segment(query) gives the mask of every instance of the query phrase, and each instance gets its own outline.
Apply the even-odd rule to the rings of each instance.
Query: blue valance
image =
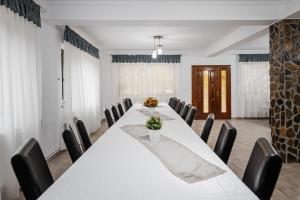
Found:
[[[33,22],[35,24],[40,27],[41,26],[40,7],[40,6],[33,1],[31,0],[0,0],[0,5],[5,6],[14,12],[25,18],[29,21]]]
[[[181,55],[158,55],[156,59],[153,59],[151,55],[112,55],[112,62],[115,63],[180,63]]]
[[[84,51],[97,58],[99,58],[99,49],[98,49],[82,37],[67,26],[65,27],[64,36],[64,40],[68,42],[78,48]]]
[[[239,54],[239,62],[268,62],[269,60],[269,54]]]

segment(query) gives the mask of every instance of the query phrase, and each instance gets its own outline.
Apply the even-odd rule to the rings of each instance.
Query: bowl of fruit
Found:
[[[156,108],[158,105],[158,100],[156,98],[152,97],[147,97],[144,101],[144,106],[150,109],[149,110],[149,111],[152,116],[154,113],[155,106]]]
[[[152,97],[147,97],[144,101],[144,106],[150,108],[154,108],[158,106],[158,100],[156,98]]]

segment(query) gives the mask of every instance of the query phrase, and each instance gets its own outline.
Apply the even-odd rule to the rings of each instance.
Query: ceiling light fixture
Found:
[[[159,36],[154,36],[154,48],[152,50],[152,58],[155,59],[157,58],[157,56],[162,54],[163,50],[162,51],[162,46],[160,42],[160,41],[162,38],[162,36],[158,35]],[[156,47],[156,42],[158,39],[158,44]]]
[[[152,58],[155,59],[157,58],[157,54],[156,49],[153,49],[152,52]]]
[[[162,36],[157,36],[158,40],[157,53],[159,55],[161,55],[163,50],[162,49],[162,43],[161,45],[160,41],[162,38]]]

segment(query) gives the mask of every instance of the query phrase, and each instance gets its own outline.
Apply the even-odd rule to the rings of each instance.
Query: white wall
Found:
[[[61,45],[63,42],[63,30],[60,29],[54,26],[50,26],[46,24],[42,24],[41,32],[42,58],[42,68],[41,73],[42,77],[41,79],[42,85],[41,89],[42,93],[41,108],[41,119],[42,121],[40,135],[40,140],[41,146],[45,155],[48,156],[55,151],[60,148],[61,141],[62,125],[62,111],[61,107],[62,103],[61,90]]]
[[[46,157],[47,157],[59,149],[63,144],[62,140],[63,122],[63,109],[62,92],[61,69],[61,51],[64,42],[63,39],[64,27],[53,26],[43,23],[41,29],[41,52],[42,56],[41,65],[41,70],[39,79],[41,83],[41,89],[40,87],[41,95],[41,120],[40,143],[44,153]],[[70,27],[91,43],[96,46],[98,46],[93,39],[76,27]],[[63,102],[66,104],[67,102]]]
[[[238,117],[236,105],[236,87],[237,79],[236,75],[237,59],[236,55],[232,54],[231,55],[221,56],[217,57],[205,58],[193,55],[182,55],[180,69],[180,74],[178,82],[180,86],[179,89],[178,98],[179,98],[187,103],[191,103],[192,96],[191,87],[192,83],[191,76],[191,65],[231,65],[231,75],[232,111],[232,117]],[[118,54],[119,52],[109,52],[101,54],[101,81],[102,89],[101,87],[102,93],[102,108],[116,102],[114,102],[113,93],[113,87],[112,80],[113,75],[111,59],[111,54]],[[139,54],[142,52],[135,52],[135,54]],[[134,54],[132,51],[127,54]],[[121,53],[126,54],[126,51]]]

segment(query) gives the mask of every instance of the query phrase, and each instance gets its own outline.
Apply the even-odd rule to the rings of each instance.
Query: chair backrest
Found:
[[[123,116],[124,115],[124,111],[122,106],[119,102],[117,105],[120,115]]]
[[[125,98],[124,100],[123,98],[123,102],[125,109],[125,111],[128,111],[130,108],[131,107],[129,102],[128,99],[129,98]]]
[[[180,99],[177,99],[176,97],[175,102],[172,107],[175,111],[176,109],[176,108],[180,103]]]
[[[282,165],[282,160],[280,156],[274,149],[268,141],[264,138],[259,138],[255,144],[249,160],[242,180],[258,197],[260,199],[265,200],[269,200],[271,197],[279,175]]]
[[[232,148],[236,137],[237,131],[232,125],[229,121],[225,121],[222,125],[220,131],[217,141],[216,145],[215,146],[214,151],[221,159],[225,164],[227,164]]]
[[[16,176],[21,187],[23,191],[24,195],[27,200],[33,200],[38,199],[38,197],[54,183],[54,181],[46,161],[42,151],[39,144],[35,139],[31,138],[19,149],[11,159],[11,163]]]
[[[186,102],[182,101],[176,106],[175,110],[179,115],[180,113],[183,108],[185,104],[185,103]]]
[[[176,106],[177,98],[175,97],[173,97],[170,103],[170,106],[173,110]]]
[[[189,126],[192,126],[193,121],[196,113],[197,112],[197,108],[194,106],[192,106],[189,110],[187,116],[185,120],[186,122]]]
[[[181,116],[183,120],[185,120],[189,111],[192,106],[191,104],[187,104],[189,105],[185,105],[180,114],[180,116]]]
[[[104,111],[109,128],[110,127],[114,124],[110,111],[106,108],[105,107],[105,111]]]
[[[206,143],[207,143],[214,121],[215,117],[216,116],[212,113],[210,113],[207,117],[207,118],[203,127],[202,132],[200,136],[202,140]]]
[[[171,97],[169,100],[168,104],[171,108],[174,101],[176,98],[177,97]]]
[[[132,100],[129,98],[127,98],[127,100],[131,108],[133,105]]]
[[[76,116],[74,118],[73,116],[73,121],[75,125],[76,126],[78,119]],[[70,128],[71,130],[71,126],[69,126]],[[66,123],[66,125],[67,125],[67,124]]]
[[[92,144],[87,131],[83,122],[84,121],[78,120],[77,119],[76,127],[79,134],[79,137],[81,141],[84,152],[85,151],[90,147],[91,147]]]
[[[119,120],[119,118],[120,118],[117,110],[115,106],[113,104],[111,108],[115,121],[115,122]]]
[[[73,163],[82,155],[82,152],[80,147],[74,134],[72,130],[65,129],[63,132],[62,136],[67,148],[69,154]]]

